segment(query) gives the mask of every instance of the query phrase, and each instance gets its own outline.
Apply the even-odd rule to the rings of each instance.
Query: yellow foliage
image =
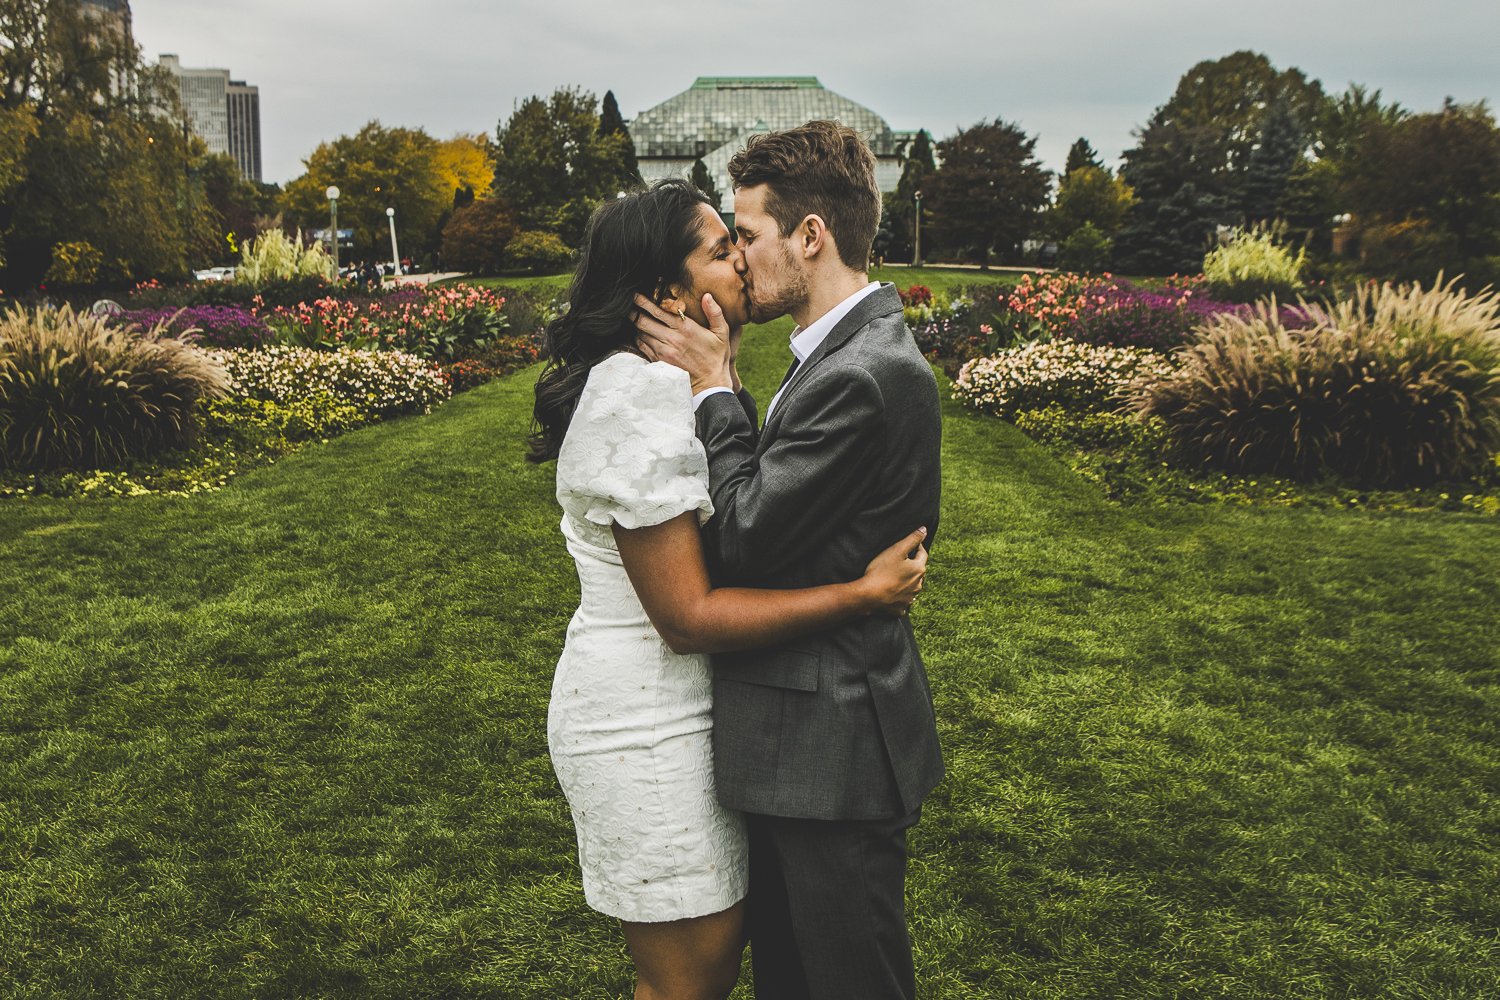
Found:
[[[468,187],[472,189],[476,199],[485,197],[491,188],[494,177],[494,149],[487,134],[479,133],[473,135],[461,134],[438,144],[435,160],[438,175],[450,194],[461,188]]]

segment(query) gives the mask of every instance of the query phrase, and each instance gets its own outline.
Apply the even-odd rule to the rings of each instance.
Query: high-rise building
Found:
[[[182,104],[192,131],[203,139],[210,152],[229,155],[235,159],[243,178],[261,180],[261,138],[258,88],[232,79],[228,69],[183,67],[177,55],[164,54],[159,57],[159,65],[167,69],[178,82]]]
[[[243,81],[230,80],[227,91],[230,154],[237,161],[242,177],[256,181],[262,181],[259,91],[257,86],[248,85]]]

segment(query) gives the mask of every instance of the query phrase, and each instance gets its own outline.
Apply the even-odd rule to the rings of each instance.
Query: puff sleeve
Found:
[[[557,500],[573,519],[607,527],[613,522],[627,529],[657,525],[688,511],[696,511],[700,526],[712,516],[714,507],[709,496],[706,454],[696,436],[689,375],[679,368],[621,353],[596,364],[578,401],[560,452],[557,467]]]

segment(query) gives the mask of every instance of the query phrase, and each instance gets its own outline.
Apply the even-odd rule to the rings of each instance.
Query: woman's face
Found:
[[[699,244],[686,260],[685,265],[689,286],[680,297],[663,303],[670,311],[682,306],[689,317],[706,326],[707,320],[702,307],[702,295],[711,293],[722,310],[731,329],[739,329],[749,320],[749,300],[743,277],[745,271],[743,257],[719,215],[708,205],[702,203],[699,207],[701,238]]]

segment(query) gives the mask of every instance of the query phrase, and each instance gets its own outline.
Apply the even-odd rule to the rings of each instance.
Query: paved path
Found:
[[[424,285],[443,280],[465,276],[465,272],[448,272],[446,273],[420,273],[397,276],[392,279],[393,283],[400,284],[419,284]]]

